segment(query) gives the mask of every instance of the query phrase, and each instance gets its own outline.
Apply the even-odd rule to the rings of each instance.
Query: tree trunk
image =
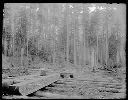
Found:
[[[69,20],[68,19],[68,12],[69,14],[68,9],[67,7],[67,14],[66,12],[67,16],[67,44],[66,53],[67,65],[69,61],[69,28],[70,26],[68,24]],[[68,8],[68,5],[67,6]]]
[[[75,21],[75,25],[74,34],[74,65],[76,66],[77,65],[76,60],[76,41],[75,43],[76,39],[76,20],[73,21]]]

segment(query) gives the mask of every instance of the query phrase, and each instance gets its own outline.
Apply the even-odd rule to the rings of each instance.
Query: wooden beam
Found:
[[[25,95],[31,94],[32,93],[50,84],[58,80],[60,76],[59,74],[52,74],[54,75],[45,76],[41,77],[41,75],[39,78],[35,78],[31,80],[22,82],[17,84],[10,85],[10,89],[17,90],[20,94]]]

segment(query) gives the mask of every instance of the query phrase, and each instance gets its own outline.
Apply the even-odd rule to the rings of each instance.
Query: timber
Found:
[[[31,80],[38,77],[38,78],[41,76],[34,74],[36,75],[30,75],[22,76],[14,78],[9,78],[8,76],[8,79],[3,79],[2,82],[2,88],[3,92],[8,93],[14,93],[14,89],[16,93],[17,90],[18,92],[18,90],[11,87],[9,86],[11,85],[23,82]],[[11,90],[13,91],[10,91]]]
[[[7,86],[11,85],[15,83],[21,82],[25,80],[29,80],[34,78],[35,77],[40,76],[37,74],[33,74],[35,75],[30,75],[22,76],[14,78],[10,78],[2,80],[2,86],[7,85]]]
[[[43,68],[41,69],[34,69],[29,72],[34,73],[31,75],[19,76],[15,78],[10,78],[6,76],[6,79],[2,80],[2,84],[8,83],[12,82],[10,83],[14,82],[12,81],[17,82],[18,81],[19,83],[19,79],[21,81],[22,80],[26,80],[34,78],[32,77],[42,76],[46,76],[49,71]],[[2,76],[4,77],[3,74]]]
[[[19,91],[19,93],[23,95],[27,95],[32,93],[50,84],[58,80],[60,76],[59,74],[52,74],[54,75],[44,76],[40,76],[39,78],[35,78],[31,80],[26,81],[19,83],[8,86],[12,89],[16,89],[14,90]]]
[[[81,96],[73,95],[70,96],[58,94],[57,93],[45,92],[43,92],[39,91],[35,93],[35,95],[41,97],[45,97],[55,99],[82,99],[82,97]]]

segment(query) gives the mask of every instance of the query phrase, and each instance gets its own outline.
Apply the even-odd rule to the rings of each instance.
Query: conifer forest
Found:
[[[4,3],[3,16],[2,39],[2,98],[8,99],[12,98],[33,99],[63,99],[61,98],[70,99],[99,99],[126,98],[126,31],[126,8],[125,4],[121,4],[93,3]],[[12,90],[11,94],[7,91]],[[37,85],[33,85],[30,83],[34,83]],[[21,93],[17,96],[17,92]],[[40,83],[39,87],[37,84]]]

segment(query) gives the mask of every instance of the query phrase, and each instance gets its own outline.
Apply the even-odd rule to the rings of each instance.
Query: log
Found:
[[[3,79],[2,82],[2,88],[3,86],[7,86],[17,83],[22,82],[26,80],[28,80],[39,77],[40,76],[36,74],[34,75],[30,75],[22,76],[14,78]]]
[[[8,75],[4,74],[2,74],[2,79],[7,79]]]
[[[2,88],[4,86],[8,86],[14,83],[14,79],[5,79],[3,80],[2,81]]]
[[[32,80],[32,79],[41,77],[42,76],[32,75],[25,75],[27,76],[23,76],[14,78],[10,78],[2,80],[2,91],[5,95],[7,92],[9,94],[18,93],[19,94],[18,90],[12,87],[9,86],[11,85],[23,82],[27,80],[28,82],[28,80]]]
[[[60,78],[60,75],[58,74],[52,74],[54,75],[45,76],[41,76],[38,78],[27,81],[26,81],[19,83],[8,86],[10,87],[10,89],[19,91],[19,93],[23,95],[27,95],[32,93],[50,84],[56,81]]]
[[[3,96],[2,99],[41,99],[38,97],[32,96],[34,97],[24,96],[14,95],[12,96]]]
[[[22,82],[26,80],[30,80],[34,78],[37,78],[41,76],[46,76],[46,72],[48,72],[44,69],[37,69],[35,70],[39,72],[37,74],[36,72],[33,76],[33,74],[31,75],[19,76],[15,78],[11,78],[7,77],[7,79],[3,79],[2,82],[2,87],[8,87],[8,86],[13,84]]]
[[[126,97],[126,93],[113,93],[115,94],[109,97],[112,99],[125,99]],[[109,98],[108,97],[108,99],[109,99]]]
[[[29,73],[34,74],[36,73],[37,75],[46,76],[49,72],[49,70],[44,68],[40,68],[42,69],[31,69],[29,72]]]
[[[45,97],[53,99],[82,99],[82,97],[81,96],[73,95],[70,96],[66,95],[58,94],[56,93],[44,92],[39,91],[35,93],[36,96]]]

